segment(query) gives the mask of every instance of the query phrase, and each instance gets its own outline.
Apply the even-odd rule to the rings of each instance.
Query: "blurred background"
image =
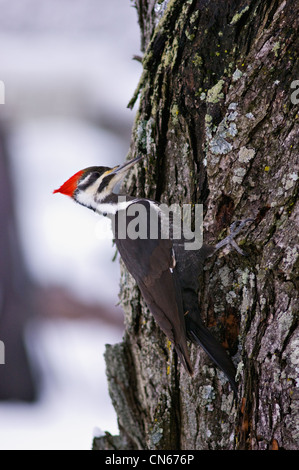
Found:
[[[123,330],[123,313],[118,305],[119,275],[119,260],[112,262],[115,252],[110,234],[98,216],[61,195],[53,195],[52,191],[80,169],[94,165],[112,166],[123,162],[128,152],[134,113],[126,108],[141,75],[141,65],[131,59],[140,49],[137,15],[131,0],[0,0],[0,80],[5,84],[5,104],[0,104],[0,338],[5,344],[5,365],[0,365],[0,450],[17,449],[91,449],[93,435],[106,431],[118,433],[116,416],[109,397],[103,356],[105,345],[121,341]]]

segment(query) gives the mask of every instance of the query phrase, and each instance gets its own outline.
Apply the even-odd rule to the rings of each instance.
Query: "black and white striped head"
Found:
[[[120,166],[117,166],[113,168],[100,166],[98,167],[90,167],[78,172],[70,178],[58,189],[53,192],[56,193],[61,193],[69,196],[79,203],[91,209],[96,210],[99,204],[112,194],[115,187],[121,180],[124,176],[127,170],[133,166],[144,157],[140,156],[133,159]]]

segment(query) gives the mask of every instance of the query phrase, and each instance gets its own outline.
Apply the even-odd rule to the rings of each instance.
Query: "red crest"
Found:
[[[84,172],[83,169],[75,174],[64,183],[60,188],[53,191],[54,195],[56,193],[60,193],[73,197],[73,195],[77,187],[79,179],[80,179]]]

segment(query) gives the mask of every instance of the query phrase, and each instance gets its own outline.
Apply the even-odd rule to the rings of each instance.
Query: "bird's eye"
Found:
[[[92,172],[89,177],[88,184],[90,185],[92,184],[101,176],[99,172]]]
[[[100,172],[96,171],[92,172],[91,172],[84,177],[80,182],[78,186],[78,187],[80,190],[84,190],[90,186],[101,176]]]

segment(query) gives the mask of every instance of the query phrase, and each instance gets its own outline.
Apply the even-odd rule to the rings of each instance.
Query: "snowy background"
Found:
[[[33,280],[44,288],[59,285],[83,302],[114,307],[118,301],[119,264],[112,261],[115,251],[110,238],[102,236],[105,229],[96,215],[61,195],[53,196],[52,192],[74,173],[83,168],[94,165],[114,165],[123,162],[128,152],[134,113],[126,107],[137,85],[142,66],[131,58],[135,54],[141,54],[136,11],[129,0],[0,0],[0,79],[5,83],[5,105],[0,105],[0,122],[8,132],[8,145],[14,187],[18,227],[27,267]],[[31,404],[8,402],[0,402],[0,450],[20,449],[90,449],[93,435],[105,431],[118,434],[116,418],[108,393],[103,354],[105,344],[119,342],[122,336],[122,311],[115,308],[116,319],[111,324],[95,319],[79,319],[53,318],[31,322],[26,331],[26,342],[33,365],[37,364],[43,375],[43,388],[38,402]]]

